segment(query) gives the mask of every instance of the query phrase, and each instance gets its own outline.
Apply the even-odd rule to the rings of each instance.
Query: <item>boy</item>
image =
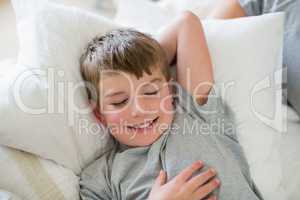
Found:
[[[93,91],[88,90],[92,104],[96,107],[95,113],[100,122],[107,127],[115,142],[115,147],[100,158],[83,171],[80,183],[80,194],[83,199],[95,199],[180,200],[218,199],[225,200],[256,200],[260,198],[250,177],[248,166],[241,149],[234,136],[234,125],[226,118],[220,99],[212,97],[211,83],[213,83],[211,63],[201,24],[197,17],[186,11],[182,17],[169,27],[164,33],[158,42],[146,35],[130,29],[119,29],[96,38],[89,44],[87,50],[81,59],[81,72],[84,79],[97,89]],[[176,57],[178,83],[172,82],[168,65],[175,61]],[[173,94],[172,88],[176,89]]]

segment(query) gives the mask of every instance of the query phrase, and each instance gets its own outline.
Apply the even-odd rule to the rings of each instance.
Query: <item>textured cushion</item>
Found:
[[[6,147],[0,145],[0,188],[12,193],[6,193],[7,196],[11,194],[13,198],[8,200],[15,200],[19,199],[13,196],[17,195],[20,199],[37,200],[51,200],[55,199],[66,200],[79,200],[79,178],[71,171],[51,161],[43,159],[35,155]],[[0,198],[2,200],[1,195]]]
[[[110,137],[104,133],[92,114],[89,106],[86,91],[79,71],[79,59],[87,42],[97,35],[117,27],[113,23],[98,15],[91,14],[85,11],[70,7],[65,7],[44,1],[32,0],[28,1],[14,0],[13,4],[17,18],[18,35],[20,47],[16,68],[14,65],[0,67],[0,91],[1,95],[0,104],[0,116],[1,120],[0,129],[0,144],[24,150],[55,161],[72,170],[78,174],[85,166],[110,148]],[[11,73],[7,74],[6,69],[11,69]]]

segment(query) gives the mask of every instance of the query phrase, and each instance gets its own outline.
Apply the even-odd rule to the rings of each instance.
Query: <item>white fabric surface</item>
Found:
[[[208,14],[214,7],[219,1],[223,1],[221,0],[161,0],[160,2],[159,0],[160,7],[161,7],[168,10],[168,12],[172,12],[173,14],[177,14],[185,10],[196,11],[198,16],[201,18],[203,18],[207,16]]]
[[[292,200],[300,200],[300,190],[299,192],[300,184],[300,158],[299,154],[300,150],[300,121],[299,117],[296,113],[291,107],[287,107],[287,132],[283,134],[282,141],[281,139],[279,148],[280,156],[280,161],[282,164],[283,169],[282,180],[281,184],[287,195],[285,199]],[[276,163],[273,164],[276,165]]]
[[[5,191],[0,189],[0,200],[22,200],[14,194],[10,193],[12,192]]]
[[[0,145],[0,189],[11,192],[2,192],[4,199],[4,193],[6,198],[10,197],[9,200],[18,200],[17,195],[20,199],[31,200],[35,200],[46,199],[50,200],[54,199],[79,200],[79,179],[72,171],[61,166],[53,162],[28,153],[24,152]],[[11,58],[0,61],[0,80],[1,84],[5,78],[9,77],[9,74],[16,73],[16,58]],[[18,122],[11,121],[9,125],[18,126],[21,132],[23,127],[19,127]],[[0,102],[4,99],[1,97]],[[3,124],[1,122],[0,128]],[[2,131],[0,134],[2,137]]]
[[[72,171],[67,169],[48,160],[43,159],[31,154],[9,148],[8,147],[0,146],[0,188],[25,200],[51,200],[55,199],[68,200],[79,200],[79,179]],[[18,199],[12,198],[12,200],[16,200]]]
[[[18,33],[20,47],[17,67],[10,66],[0,67],[4,69],[14,69],[12,73],[8,74],[4,71],[0,71],[2,76],[0,86],[0,117],[2,121],[0,127],[0,144],[24,150],[54,161],[72,170],[77,174],[90,162],[99,156],[110,148],[110,139],[100,128],[90,110],[86,93],[79,70],[79,58],[88,42],[96,35],[116,27],[113,23],[102,17],[71,7],[65,7],[38,0],[23,1],[19,0],[14,0],[13,3],[17,17]]]

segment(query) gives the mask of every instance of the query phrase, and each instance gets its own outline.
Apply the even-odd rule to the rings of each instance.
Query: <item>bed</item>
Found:
[[[75,173],[76,169],[68,167],[58,164],[52,160],[17,149],[1,145],[0,150],[0,199],[79,199],[79,173]],[[300,119],[294,110],[284,102],[281,106],[283,111],[283,128],[286,127],[286,130],[278,131],[271,127],[265,127],[269,134],[280,135],[280,139],[270,145],[279,157],[268,155],[265,160],[255,163],[250,163],[250,165],[255,167],[252,171],[255,175],[259,183],[263,188],[265,199],[280,200],[296,200],[300,199],[300,193],[298,189],[300,186],[300,160],[298,154],[300,151]],[[167,1],[155,2],[135,0],[116,1],[102,1],[101,3],[94,1],[89,1],[85,4],[75,1],[75,6],[87,9],[93,12],[99,12],[106,16],[113,19],[124,26],[130,26],[149,33],[153,33],[171,18],[184,9],[196,10],[200,18],[203,18],[216,1],[209,1],[205,0],[199,1]],[[17,61],[16,55],[17,45],[12,47],[7,43],[3,43],[7,46],[1,46],[1,50],[12,48],[11,53],[1,57],[0,68],[0,80],[9,69],[13,69]],[[149,23],[136,19],[142,16],[146,11],[152,20],[146,19]],[[265,174],[274,175],[274,180],[281,180],[272,185],[272,180],[264,178]],[[66,5],[74,4],[74,2],[64,1]],[[10,31],[17,31],[11,27]],[[167,9],[169,14],[164,13]],[[136,8],[139,8],[138,13]]]

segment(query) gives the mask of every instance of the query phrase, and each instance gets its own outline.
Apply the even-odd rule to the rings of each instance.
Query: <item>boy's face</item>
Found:
[[[102,123],[108,127],[113,137],[121,143],[131,146],[146,146],[151,144],[158,139],[163,132],[169,127],[173,119],[173,109],[172,100],[173,100],[169,85],[161,71],[158,67],[153,68],[151,76],[145,73],[138,80],[136,76],[127,73],[114,71],[108,72],[104,72],[101,77],[100,86],[100,116]]]

